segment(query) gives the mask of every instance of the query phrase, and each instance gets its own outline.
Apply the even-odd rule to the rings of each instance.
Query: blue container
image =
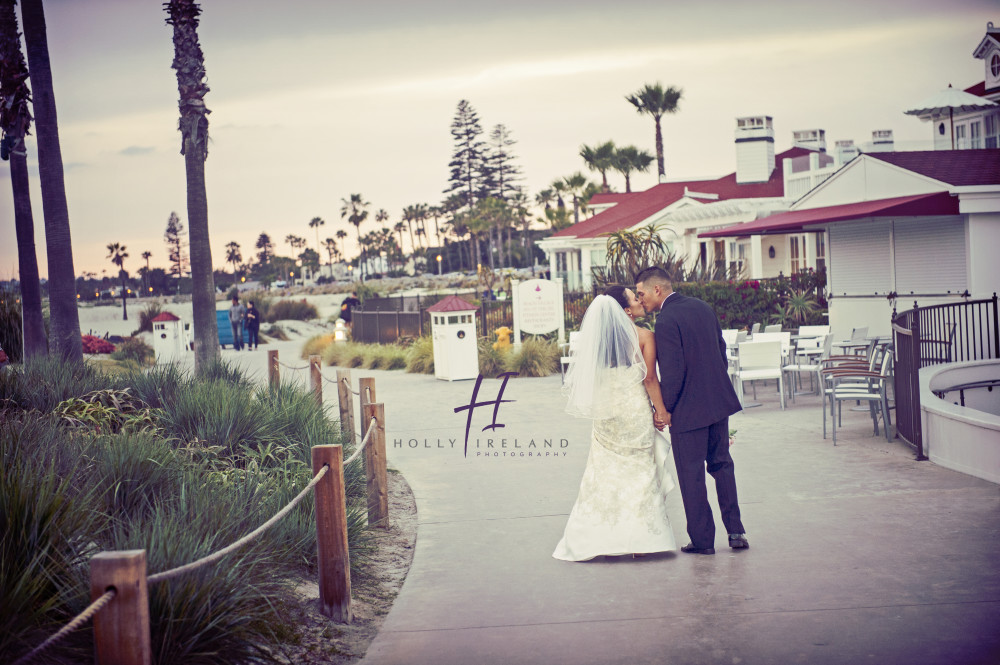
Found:
[[[222,348],[226,348],[226,346],[235,344],[231,325],[229,319],[229,314],[228,310],[217,310],[217,325],[219,338],[219,342]],[[249,340],[249,334],[245,322],[242,330],[243,336],[243,343],[245,347]]]

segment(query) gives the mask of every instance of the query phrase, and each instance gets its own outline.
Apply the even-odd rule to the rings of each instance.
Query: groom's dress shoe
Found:
[[[687,545],[681,547],[681,551],[687,553],[707,555],[715,555],[715,548],[697,548],[692,542]]]
[[[737,536],[729,536],[729,546],[733,549],[749,549],[750,546],[746,537],[743,533]]]

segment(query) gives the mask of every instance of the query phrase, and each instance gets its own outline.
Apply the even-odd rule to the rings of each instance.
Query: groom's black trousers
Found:
[[[693,545],[698,548],[713,548],[715,539],[715,523],[707,495],[705,469],[714,477],[722,519],[728,533],[741,534],[745,532],[740,516],[735,478],[734,464],[729,451],[728,417],[707,427],[685,432],[672,432],[673,450],[678,479],[687,521],[687,530]]]

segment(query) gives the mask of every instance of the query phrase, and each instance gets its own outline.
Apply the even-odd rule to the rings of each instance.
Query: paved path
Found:
[[[355,370],[352,377],[375,376],[378,401],[385,403],[390,464],[403,472],[415,493],[420,521],[412,570],[363,664],[530,663],[562,664],[657,663],[828,663],[929,664],[1000,663],[1000,492],[996,485],[914,459],[903,443],[873,437],[868,413],[846,412],[836,447],[822,437],[818,397],[806,397],[780,412],[774,387],[758,389],[759,406],[732,418],[739,442],[733,449],[744,519],[752,549],[730,552],[719,523],[715,557],[671,554],[570,563],[550,558],[575,497],[589,447],[589,422],[564,415],[559,377],[511,380],[496,420],[506,426],[493,433],[479,431],[493,420],[491,406],[474,412],[467,457],[463,452],[466,420],[452,409],[470,402],[474,381],[446,383],[425,375]],[[679,544],[688,542],[679,492],[669,496],[668,508]],[[486,379],[479,399],[494,400],[501,382]]]

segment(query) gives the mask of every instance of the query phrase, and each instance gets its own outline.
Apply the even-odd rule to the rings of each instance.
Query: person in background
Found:
[[[232,329],[234,341],[234,349],[238,351],[243,349],[243,323],[246,313],[246,309],[240,302],[238,296],[233,296],[232,301],[232,305],[229,310],[229,319]]]
[[[361,304],[356,291],[352,291],[349,297],[346,298],[342,301],[341,308],[340,318],[344,320],[349,330],[352,330],[352,310]]]
[[[247,345],[248,349],[257,349],[259,341],[260,313],[253,301],[249,301],[245,316],[245,321],[249,336]]]

